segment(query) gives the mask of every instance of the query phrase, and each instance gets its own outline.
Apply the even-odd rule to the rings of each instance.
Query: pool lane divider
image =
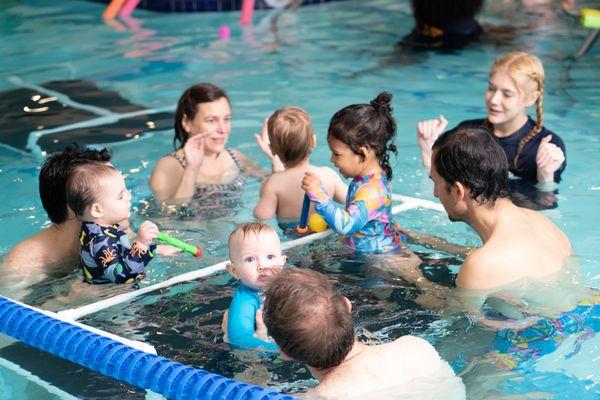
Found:
[[[76,320],[85,316],[116,305],[128,302],[142,295],[177,284],[192,281],[212,275],[225,270],[228,261],[222,261],[222,262],[200,269],[178,275],[156,284],[138,289],[134,291],[124,293],[86,305],[77,308],[64,310],[56,313],[68,320]],[[431,201],[402,195],[392,194],[392,200],[402,202],[402,204],[397,205],[392,208],[392,213],[395,214],[417,208],[421,208],[444,212],[444,208],[441,204]],[[330,228],[322,232],[313,233],[291,241],[283,242],[281,248],[285,250],[295,247],[311,243],[317,240],[320,240],[335,234]]]
[[[105,332],[101,334],[91,328],[75,322],[67,322],[50,312],[36,309],[0,296],[0,332],[33,347],[85,367],[101,374],[162,395],[171,398],[186,400],[199,399],[233,399],[246,400],[255,399],[292,400],[290,396],[256,386],[240,382],[158,356],[152,353],[140,350],[139,346],[130,346],[121,338],[115,339]]]

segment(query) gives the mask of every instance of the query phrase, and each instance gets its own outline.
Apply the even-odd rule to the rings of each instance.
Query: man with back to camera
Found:
[[[339,399],[364,398],[443,399],[465,399],[465,389],[462,382],[437,352],[426,340],[413,336],[403,336],[390,343],[375,345],[367,345],[358,341],[355,335],[350,302],[330,283],[325,275],[314,271],[288,267],[275,277],[266,290],[263,315],[269,333],[278,345],[283,359],[304,362],[314,377],[320,381],[319,385],[307,394],[312,398]]]

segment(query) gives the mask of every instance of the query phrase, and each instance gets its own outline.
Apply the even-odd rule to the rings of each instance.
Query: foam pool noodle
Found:
[[[600,10],[592,9],[582,9],[580,13],[581,23],[584,27],[594,29],[600,29]]]
[[[194,257],[198,257],[202,255],[202,250],[200,246],[191,245],[180,240],[176,238],[170,236],[164,233],[160,232],[157,237],[157,240],[177,248],[194,256]]]

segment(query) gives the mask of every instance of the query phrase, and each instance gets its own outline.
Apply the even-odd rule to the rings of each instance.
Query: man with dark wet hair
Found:
[[[508,184],[508,164],[505,153],[492,134],[486,128],[465,126],[443,133],[433,145],[431,177],[434,183],[434,195],[439,198],[451,221],[464,221],[472,227],[483,241],[483,245],[472,252],[467,256],[458,274],[456,283],[459,288],[490,290],[525,279],[541,281],[550,275],[561,270],[572,250],[568,238],[560,229],[541,213],[516,206],[511,202]]]
[[[42,205],[52,223],[52,225],[31,237],[20,242],[5,256],[4,261],[5,266],[26,275],[39,274],[46,275],[37,269],[49,268],[57,272],[69,273],[76,268],[80,245],[78,241],[81,223],[68,208],[66,201],[66,184],[75,166],[90,163],[108,163],[112,157],[108,150],[82,149],[76,146],[72,146],[61,152],[54,153],[45,160],[41,168],[39,178],[39,188]]]
[[[435,386],[446,399],[465,399],[464,386],[447,363],[442,360],[435,349],[426,340],[411,336],[404,336],[392,342],[378,345],[366,345],[358,341],[355,336],[350,301],[339,292],[323,274],[314,271],[290,267],[275,276],[265,293],[264,318],[267,329],[278,345],[283,359],[305,362],[313,376],[321,382],[311,393],[311,397],[344,399],[357,398],[368,393],[370,398],[389,398],[390,392],[399,398],[427,385]]]

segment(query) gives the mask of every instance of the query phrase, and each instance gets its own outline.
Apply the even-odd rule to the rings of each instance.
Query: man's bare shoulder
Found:
[[[392,342],[378,346],[377,347],[380,352],[401,352],[404,360],[408,357],[420,358],[424,361],[439,363],[440,357],[435,348],[426,340],[415,336],[407,335],[399,338]]]
[[[78,252],[74,251],[78,246],[73,247],[72,244],[79,244],[76,237],[73,243],[57,240],[57,238],[50,230],[50,228],[47,228],[20,242],[4,257],[3,262],[4,266],[15,270],[24,268],[28,269],[45,267],[49,267],[61,269],[65,266],[69,271],[73,260],[78,257]]]
[[[3,259],[3,263],[6,267],[13,268],[20,268],[25,266],[34,267],[43,266],[46,262],[44,256],[51,245],[46,238],[47,235],[42,231],[33,236],[26,239],[20,242],[16,245],[11,250]]]
[[[492,243],[489,243],[476,249],[469,254],[461,267],[456,280],[457,286],[470,289],[482,289],[497,286],[496,281],[501,281],[506,273],[506,266],[514,265],[518,260],[518,254],[511,250],[511,246],[506,242],[501,246],[496,246]]]
[[[542,232],[546,235],[548,235],[547,239],[551,247],[558,247],[561,251],[567,255],[570,255],[572,250],[570,242],[566,234],[553,222],[545,215],[536,211],[522,208],[522,210],[535,224],[538,232]]]

